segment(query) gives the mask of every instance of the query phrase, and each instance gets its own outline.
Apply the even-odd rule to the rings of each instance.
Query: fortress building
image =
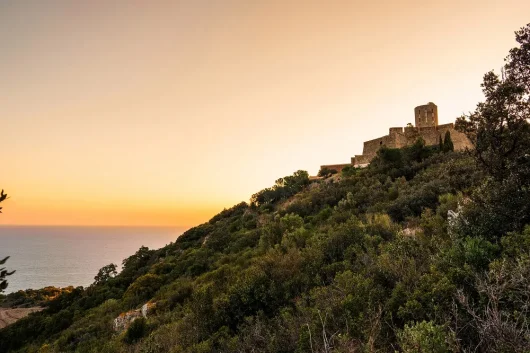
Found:
[[[445,133],[449,131],[453,142],[455,151],[464,150],[473,146],[466,135],[455,130],[453,123],[440,125],[438,123],[438,111],[437,107],[434,103],[430,102],[428,104],[419,106],[414,109],[415,119],[415,126],[409,125],[405,127],[390,127],[388,135],[364,142],[363,153],[351,158],[351,163],[335,165],[324,165],[320,167],[335,170],[339,172],[346,166],[353,165],[356,167],[366,167],[376,155],[378,150],[383,146],[390,148],[401,148],[412,145],[421,137],[427,146],[437,145],[440,138],[444,139]]]

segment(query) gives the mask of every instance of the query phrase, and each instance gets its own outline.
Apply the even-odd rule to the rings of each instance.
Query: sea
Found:
[[[174,241],[184,232],[186,228],[156,227],[88,227],[66,226],[61,227],[51,226],[0,226],[0,259],[11,256],[3,267],[10,271],[15,270],[14,274],[8,277],[8,286],[5,293],[28,289],[37,289],[49,286],[61,287],[72,286],[87,286],[94,282],[94,277],[100,268],[111,263],[116,264],[121,269],[122,261],[136,252],[142,245],[152,249],[158,249]]]

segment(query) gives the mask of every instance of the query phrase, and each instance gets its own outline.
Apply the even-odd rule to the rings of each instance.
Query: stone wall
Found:
[[[440,132],[436,127],[423,127],[425,128],[421,128],[418,132],[419,137],[423,138],[424,141],[427,146],[435,145],[439,144]],[[409,140],[409,144],[413,144],[418,139],[413,139],[415,140]],[[445,130],[443,133],[445,134]]]
[[[390,148],[401,148],[406,146],[409,144],[409,140],[405,134],[406,133],[394,133],[391,135],[393,140],[393,144],[387,146]]]
[[[363,155],[370,156],[374,157],[379,149],[383,146],[390,148],[401,148],[406,146],[410,144],[409,141],[413,136],[404,132],[403,128],[390,128],[389,135],[384,136],[379,138],[364,142],[363,151]]]
[[[329,165],[323,165],[319,168],[324,169],[324,168],[336,171],[338,173],[340,173],[344,167],[349,166],[351,166],[351,164],[349,163],[345,164],[341,164]]]
[[[367,155],[367,156],[371,155],[375,155],[384,143],[383,141],[385,137],[389,137],[387,136],[389,135],[382,137],[364,142],[363,149],[363,155]]]
[[[407,139],[417,139],[418,136],[419,138],[419,133],[417,128],[410,126],[408,126],[404,128],[404,134]]]
[[[363,167],[369,164],[375,155],[356,155],[356,156],[351,158],[351,164],[352,164],[357,167]]]
[[[455,151],[462,151],[468,149],[473,149],[473,145],[469,139],[465,134],[460,132],[453,129],[451,129],[450,132]],[[443,138],[445,134],[445,131],[442,137]]]
[[[450,123],[437,126],[426,126],[419,128],[409,126],[404,128],[389,128],[389,135],[364,142],[363,155],[357,155],[351,159],[354,166],[365,166],[374,158],[378,150],[383,146],[390,148],[402,148],[413,144],[421,137],[427,146],[437,145],[440,138],[444,139],[446,131],[449,131],[453,142],[455,151],[459,151],[472,148],[472,145],[466,135],[454,129],[454,124]]]

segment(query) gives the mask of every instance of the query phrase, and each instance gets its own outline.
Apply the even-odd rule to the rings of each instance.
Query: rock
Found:
[[[138,318],[143,316],[140,309],[136,309],[136,310],[129,311],[124,313],[121,313],[118,317],[114,319],[114,330],[118,332],[120,332],[126,330],[133,321]]]
[[[421,231],[421,228],[417,227],[408,227],[404,229],[403,228],[402,233],[403,235],[409,237],[415,237],[417,233]]]
[[[147,315],[156,307],[156,303],[146,303],[139,309],[132,310],[124,313],[121,313],[118,317],[114,319],[114,331],[120,332],[126,330],[134,320],[140,317],[147,318]]]
[[[147,314],[153,311],[153,310],[156,306],[156,303],[153,303],[149,302],[145,304],[144,304],[141,309],[141,312],[144,318],[147,318]]]

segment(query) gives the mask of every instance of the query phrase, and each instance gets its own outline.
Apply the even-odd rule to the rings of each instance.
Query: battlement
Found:
[[[446,124],[438,125],[437,128],[439,130],[450,129],[454,129],[454,125],[453,123],[450,123]]]
[[[377,138],[370,140],[364,142],[364,144],[373,144],[380,143],[382,141],[383,137],[378,137],[380,138]]]
[[[405,128],[401,127],[392,127],[390,128],[389,129],[389,135],[393,134],[394,133],[403,133],[403,129]]]

